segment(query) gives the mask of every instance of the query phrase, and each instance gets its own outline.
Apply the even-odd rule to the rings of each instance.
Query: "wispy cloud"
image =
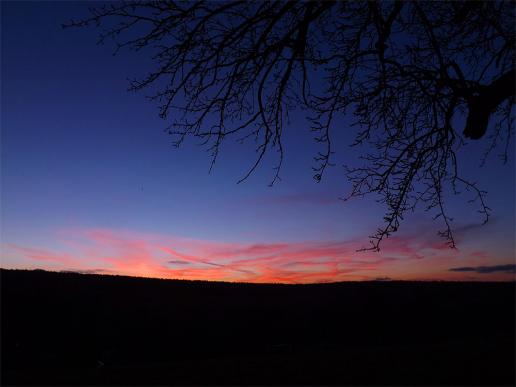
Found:
[[[174,265],[186,265],[190,264],[189,262],[180,260],[171,260],[166,262],[169,264]]]
[[[4,246],[8,249],[17,251],[27,258],[38,261],[47,261],[52,263],[67,264],[72,264],[76,263],[73,255],[65,253],[53,252],[45,249],[29,247],[14,245],[16,244],[7,244]]]
[[[385,276],[383,277],[377,277],[372,280],[376,281],[380,281],[381,282],[386,281],[390,281],[393,279],[389,277],[385,277]]]
[[[516,264],[506,264],[502,265],[483,266],[469,267],[458,267],[449,269],[449,271],[458,272],[474,272],[478,274],[487,274],[500,272],[503,273],[516,273]]]
[[[360,245],[356,240],[288,242],[280,243],[233,243],[187,238],[171,235],[153,234],[107,229],[76,229],[60,232],[58,236],[61,248],[55,250],[39,249],[31,246],[7,245],[3,252],[26,262],[33,262],[35,267],[39,267],[84,272],[98,272],[103,271],[115,274],[167,278],[259,282],[305,283],[350,280],[371,280],[389,277],[401,279],[407,276],[407,267],[416,267],[422,263],[428,265],[429,259],[446,264],[441,271],[447,273],[450,261],[460,254],[455,250],[443,249],[440,243],[432,243],[417,234],[411,236],[388,238],[383,247],[386,253],[356,252]],[[474,251],[471,258],[485,260],[485,253]],[[474,271],[467,268],[458,268],[451,271]]]
[[[286,194],[256,199],[256,201],[262,204],[271,204],[292,205],[296,204],[323,205],[332,205],[342,203],[342,200],[334,193],[310,193],[306,192],[304,193]]]

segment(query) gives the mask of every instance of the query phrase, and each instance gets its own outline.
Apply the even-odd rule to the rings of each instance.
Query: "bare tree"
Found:
[[[354,117],[356,138],[355,145],[369,144],[361,166],[346,169],[352,188],[348,197],[359,197],[373,193],[379,194],[386,206],[385,223],[371,238],[371,249],[378,250],[382,240],[398,229],[405,213],[420,206],[442,218],[444,230],[439,232],[451,247],[455,246],[451,223],[445,207],[445,192],[448,188],[456,192],[465,189],[473,193],[486,223],[490,213],[483,191],[474,183],[460,176],[456,151],[469,140],[487,139],[486,153],[478,156],[480,161],[500,145],[506,162],[510,137],[513,132],[515,18],[513,2],[491,1],[401,2],[266,1],[194,2],[161,1],[117,3],[94,9],[90,18],[71,22],[65,26],[107,25],[100,36],[100,42],[114,37],[118,49],[148,50],[156,66],[145,78],[131,82],[131,90],[152,89],[150,98],[160,104],[161,117],[171,121],[167,129],[179,145],[189,136],[199,137],[211,152],[213,166],[223,142],[231,138],[241,141],[252,138],[256,143],[256,158],[239,183],[248,178],[269,151],[276,151],[279,157],[271,185],[279,179],[283,154],[282,133],[290,112],[297,108],[309,112],[307,122],[322,150],[315,155],[314,177],[318,182],[332,163],[332,133],[336,116],[350,112]]]

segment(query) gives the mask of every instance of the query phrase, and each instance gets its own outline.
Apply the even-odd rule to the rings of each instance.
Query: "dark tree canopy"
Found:
[[[256,157],[241,182],[254,171],[268,151],[279,152],[272,184],[279,178],[283,155],[282,132],[287,123],[289,112],[300,110],[307,112],[307,122],[322,150],[315,155],[314,177],[318,182],[332,163],[332,131],[354,130],[356,145],[367,144],[362,166],[346,169],[352,187],[349,198],[378,193],[386,208],[383,225],[372,237],[371,248],[377,250],[382,240],[397,230],[406,212],[421,206],[442,219],[444,230],[439,232],[451,246],[455,246],[451,224],[445,205],[445,192],[469,190],[474,194],[484,221],[488,221],[490,210],[485,203],[485,192],[459,174],[457,151],[470,140],[486,140],[486,152],[477,156],[480,161],[500,145],[506,161],[510,136],[514,132],[513,109],[515,85],[515,7],[513,2],[493,1],[393,2],[271,1],[189,2],[161,1],[115,3],[91,10],[91,18],[72,22],[67,26],[105,25],[99,41],[114,37],[119,48],[147,51],[156,65],[143,79],[132,81],[131,90],[150,90],[152,100],[159,104],[162,117],[170,122],[168,129],[178,146],[188,136],[200,138],[216,160],[222,143],[230,138],[256,141]],[[336,117],[347,113],[354,116],[355,126],[342,128],[334,124]]]

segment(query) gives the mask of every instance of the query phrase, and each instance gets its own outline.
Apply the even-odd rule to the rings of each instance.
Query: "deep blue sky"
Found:
[[[476,226],[481,220],[464,196],[450,199],[459,241],[459,252],[440,248],[445,243],[435,235],[441,224],[430,222],[430,215],[421,213],[410,215],[394,241],[378,254],[355,253],[382,222],[383,208],[371,198],[344,203],[336,199],[350,191],[341,164],[357,155],[348,146],[352,138],[346,117],[341,117],[336,130],[336,167],[331,168],[321,183],[315,183],[311,169],[317,146],[301,114],[295,117],[285,133],[285,158],[281,181],[271,188],[267,185],[273,176],[271,157],[245,183],[236,184],[255,159],[252,145],[226,144],[212,173],[208,174],[210,159],[208,153],[193,140],[175,150],[155,107],[143,94],[127,93],[128,79],[145,75],[150,62],[145,56],[123,51],[113,57],[113,45],[96,46],[98,30],[91,28],[62,30],[60,25],[70,19],[87,16],[91,3],[2,2],[1,185],[1,235],[3,267],[102,270],[129,274],[160,275],[157,270],[167,258],[165,247],[218,264],[229,265],[230,256],[253,260],[255,276],[249,279],[277,278],[287,281],[361,279],[388,276],[396,278],[464,278],[464,272],[447,272],[451,267],[514,264],[514,185],[515,177],[513,141],[508,165],[503,165],[493,156],[484,168],[479,168],[480,154],[487,145],[485,141],[467,147],[461,156],[465,173],[488,191],[489,204],[493,211],[492,222],[481,228]],[[234,279],[241,265],[228,270],[214,273],[204,270],[176,271],[176,277]],[[253,250],[252,246],[261,246],[283,256],[269,262]],[[313,263],[293,268],[304,259]],[[220,252],[231,247],[233,255]],[[412,255],[426,251],[423,258]],[[475,272],[465,272],[473,279]]]

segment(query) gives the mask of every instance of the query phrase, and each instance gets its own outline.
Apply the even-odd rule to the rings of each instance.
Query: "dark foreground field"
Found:
[[[1,337],[2,385],[22,384],[45,385],[153,385],[250,385],[515,385],[515,283],[374,282],[309,285],[260,285],[175,281],[32,271],[11,271],[1,270]]]

